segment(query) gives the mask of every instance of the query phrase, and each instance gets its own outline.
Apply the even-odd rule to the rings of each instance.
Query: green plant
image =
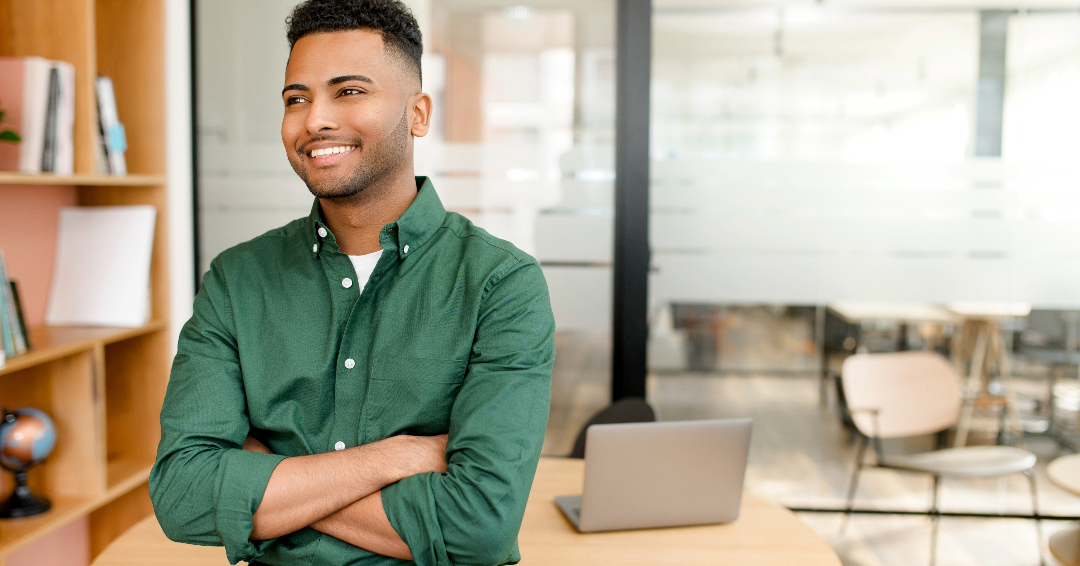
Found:
[[[22,141],[20,137],[13,129],[4,129],[0,128],[0,141],[15,143]],[[4,111],[0,107],[0,124],[2,124],[4,120]]]

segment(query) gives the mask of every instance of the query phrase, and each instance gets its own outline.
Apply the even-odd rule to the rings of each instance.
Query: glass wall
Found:
[[[830,5],[778,8],[770,3],[701,2],[688,9],[658,2],[654,22],[652,130],[651,242],[655,272],[650,282],[654,314],[653,367],[738,369],[738,351],[718,356],[707,351],[720,337],[733,305],[824,305],[839,301],[916,302],[943,305],[959,302],[1007,302],[1059,308],[1080,306],[1080,257],[1074,249],[1080,225],[1072,220],[1080,210],[1080,181],[1073,158],[1080,146],[1076,136],[1080,33],[1080,18],[1074,10],[980,11],[975,8],[928,8],[923,2],[851,7]],[[764,368],[796,370],[814,367],[814,332],[801,332]],[[996,133],[999,153],[979,152],[976,140]],[[1004,104],[995,106],[994,89],[1004,86]],[[795,318],[808,312],[786,309]]]
[[[540,260],[550,289],[557,327],[551,415],[544,453],[567,454],[581,425],[609,401],[614,153],[614,0],[547,1],[533,5],[487,0],[434,0],[421,9],[430,14],[428,52],[424,64],[426,88],[435,98],[436,130],[417,142],[417,171],[431,175],[445,204],[500,237],[511,241]]]

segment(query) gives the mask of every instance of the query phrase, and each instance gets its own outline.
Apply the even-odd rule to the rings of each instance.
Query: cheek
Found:
[[[302,130],[303,122],[298,113],[286,113],[283,117],[281,129],[281,135],[284,146],[290,153],[294,151],[298,137]]]

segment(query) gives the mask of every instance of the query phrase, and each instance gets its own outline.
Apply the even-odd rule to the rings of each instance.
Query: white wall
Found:
[[[166,127],[168,134],[166,142],[167,162],[169,262],[170,284],[170,329],[174,339],[191,314],[194,285],[192,202],[190,36],[189,0],[166,0]]]

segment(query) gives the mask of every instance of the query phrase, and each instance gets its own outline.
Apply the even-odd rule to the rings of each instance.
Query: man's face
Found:
[[[282,126],[282,138],[291,166],[317,198],[330,198],[352,196],[385,177],[411,158],[412,119],[409,104],[415,89],[401,63],[385,53],[382,35],[371,30],[352,30],[342,32],[310,34],[295,42],[286,70],[285,88],[282,94],[285,108]]]

